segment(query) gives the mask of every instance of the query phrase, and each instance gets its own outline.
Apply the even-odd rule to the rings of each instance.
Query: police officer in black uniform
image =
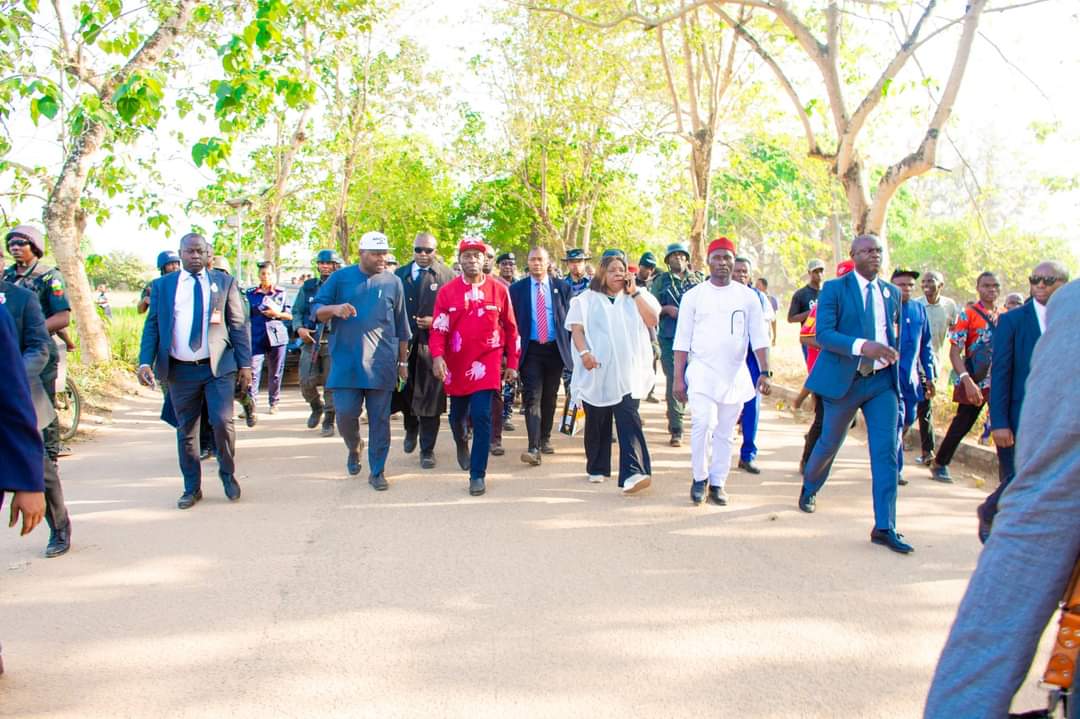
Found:
[[[329,437],[334,435],[335,414],[332,391],[325,388],[321,399],[317,388],[321,385],[325,386],[331,363],[328,344],[329,337],[322,325],[316,321],[310,310],[313,299],[326,279],[343,265],[342,257],[333,249],[324,249],[317,252],[316,261],[319,277],[306,280],[301,287],[293,306],[293,327],[303,342],[299,368],[301,393],[311,407],[311,413],[307,421],[308,428],[315,428],[322,418],[321,436]]]
[[[65,294],[63,277],[58,269],[41,266],[40,259],[44,253],[43,237],[38,229],[29,225],[18,225],[6,233],[5,244],[16,264],[4,270],[4,280],[35,293],[45,317],[46,328],[51,335],[62,331],[70,322],[71,309]],[[50,529],[50,537],[45,556],[51,558],[65,554],[70,548],[71,524],[64,498],[59,474],[58,459],[60,448],[59,420],[54,418],[43,431],[45,451],[46,520]],[[55,407],[56,384],[58,373],[59,353],[54,342],[49,342],[49,360],[41,374],[41,380],[50,402]]]
[[[178,253],[172,250],[167,250],[159,253],[156,263],[161,276],[180,270],[181,262]],[[148,311],[150,300],[150,283],[147,283],[142,292],[137,307],[137,313],[142,314]]]

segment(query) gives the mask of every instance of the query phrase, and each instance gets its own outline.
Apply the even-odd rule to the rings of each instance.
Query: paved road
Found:
[[[734,503],[727,509],[689,505],[687,449],[668,449],[660,405],[644,406],[655,471],[654,487],[637,498],[620,497],[614,484],[588,485],[580,439],[557,438],[557,454],[535,469],[520,464],[524,428],[506,435],[507,457],[492,462],[487,496],[470,499],[444,429],[435,471],[420,472],[417,455],[402,455],[400,422],[395,421],[389,492],[375,494],[362,478],[345,480],[343,445],[304,428],[305,408],[292,391],[280,414],[239,430],[240,503],[227,504],[214,475],[205,483],[206,499],[187,513],[174,509],[180,490],[172,434],[156,419],[161,398],[148,391],[118,407],[113,422],[62,462],[62,473],[74,521],[74,550],[63,559],[42,560],[45,530],[20,540],[13,531],[0,532],[0,629],[8,672],[0,681],[0,715],[64,717],[188,717],[347,716],[554,717],[583,716],[912,717],[918,715],[938,652],[977,554],[973,508],[983,494],[968,481],[942,487],[915,470],[899,504],[900,525],[918,551],[901,557],[867,542],[872,523],[865,445],[850,439],[813,517],[798,513],[796,465],[803,428],[769,410],[764,415],[760,478],[735,472],[728,485]]]

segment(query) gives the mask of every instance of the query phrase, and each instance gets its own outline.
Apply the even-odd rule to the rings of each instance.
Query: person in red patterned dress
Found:
[[[516,381],[519,356],[518,329],[506,286],[483,273],[485,245],[481,239],[466,237],[459,244],[459,259],[463,275],[439,289],[436,297],[429,343],[435,376],[444,382],[450,402],[450,423],[456,446],[459,466],[470,473],[469,491],[472,496],[484,495],[486,471],[491,438],[491,411],[493,394],[501,391],[503,381]],[[465,418],[470,417],[473,430],[471,454],[465,431]],[[500,372],[505,355],[506,369]]]

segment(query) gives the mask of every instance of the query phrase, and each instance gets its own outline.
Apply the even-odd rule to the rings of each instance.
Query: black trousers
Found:
[[[816,443],[821,434],[824,420],[824,402],[822,398],[816,395],[811,395],[814,400],[814,420],[805,437],[804,447],[802,457],[802,465],[805,466]]]
[[[563,361],[556,342],[541,344],[530,339],[525,361],[521,368],[522,396],[528,440],[529,451],[537,451],[541,443],[550,440],[556,409],[559,386],[564,368]]]
[[[428,417],[415,415],[410,408],[406,407],[402,411],[404,426],[407,436],[418,436],[421,453],[426,454],[433,452],[436,444],[437,437],[441,427],[441,415]]]
[[[44,471],[46,510],[45,517],[47,524],[53,531],[66,529],[70,522],[59,474],[58,459],[61,444],[59,419],[54,417],[51,423],[43,429],[42,434],[45,451],[44,456]],[[46,394],[55,408],[55,398],[57,374],[57,360],[50,360],[41,377]]]
[[[219,474],[232,476],[235,472],[235,432],[233,416],[233,407],[236,378],[236,372],[214,377],[208,364],[196,365],[184,365],[173,363],[170,368],[169,385],[169,395],[177,418],[177,437],[179,465],[184,478],[185,493],[193,493],[201,488],[201,467],[198,439],[204,400],[216,444]]]
[[[625,395],[619,404],[603,407],[594,406],[584,401],[585,419],[584,441],[588,474],[609,477],[611,473],[612,424],[614,420],[619,445],[619,473],[618,486],[622,486],[627,478],[635,474],[651,475],[651,460],[648,450],[639,411],[639,400],[632,399],[630,395]]]
[[[916,414],[920,436],[922,454],[928,456],[934,453],[936,445],[936,440],[934,428],[932,420],[932,403],[930,399],[925,399],[916,405]]]
[[[958,404],[956,413],[938,450],[935,459],[936,463],[942,466],[946,466],[950,463],[954,453],[962,440],[977,422],[985,403],[980,405]]]

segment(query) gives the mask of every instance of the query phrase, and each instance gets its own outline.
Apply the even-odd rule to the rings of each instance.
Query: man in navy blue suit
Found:
[[[824,284],[817,305],[816,338],[822,350],[806,383],[807,388],[823,400],[825,412],[822,433],[806,465],[799,506],[802,511],[812,513],[816,508],[816,496],[828,478],[834,457],[845,439],[849,424],[858,410],[862,410],[867,426],[870,453],[875,523],[870,540],[900,553],[911,553],[913,549],[895,529],[895,510],[897,491],[897,430],[899,410],[898,333],[900,294],[895,286],[878,278],[884,251],[880,241],[875,235],[860,235],[853,240],[850,252],[856,271]]]
[[[993,362],[991,368],[990,407],[990,422],[999,462],[999,485],[978,509],[980,541],[986,542],[1000,497],[1015,476],[1015,440],[1033,351],[1045,328],[1047,304],[1054,292],[1069,281],[1068,270],[1060,262],[1041,262],[1030,277],[1031,299],[1019,308],[1000,315],[993,337]]]
[[[898,483],[902,485],[908,484],[902,475],[904,463],[903,438],[915,421],[917,405],[926,399],[933,398],[934,384],[937,374],[931,343],[932,339],[929,320],[923,305],[912,300],[915,284],[921,274],[916,271],[897,268],[892,274],[891,279],[901,293],[899,374],[901,403],[899,434],[900,445],[897,452],[898,472]]]
[[[572,293],[569,283],[550,275],[550,255],[543,247],[534,247],[529,252],[527,261],[528,275],[510,286],[509,293],[520,334],[521,350],[519,363],[528,440],[527,451],[520,456],[524,463],[535,466],[541,464],[541,454],[554,454],[550,439],[554,419],[560,380],[565,369],[574,366],[569,333],[563,329]]]
[[[210,247],[202,235],[191,233],[182,238],[180,244],[182,270],[161,276],[151,283],[150,304],[141,340],[138,379],[142,384],[153,387],[156,376],[167,383],[169,396],[176,416],[179,463],[184,479],[184,491],[177,504],[179,509],[188,509],[202,498],[200,457],[198,439],[202,405],[206,402],[218,452],[219,472],[226,496],[231,502],[239,499],[241,492],[235,477],[235,436],[233,416],[234,394],[238,385],[242,394],[252,382],[250,329],[246,310],[235,280],[227,273],[209,268]]]

